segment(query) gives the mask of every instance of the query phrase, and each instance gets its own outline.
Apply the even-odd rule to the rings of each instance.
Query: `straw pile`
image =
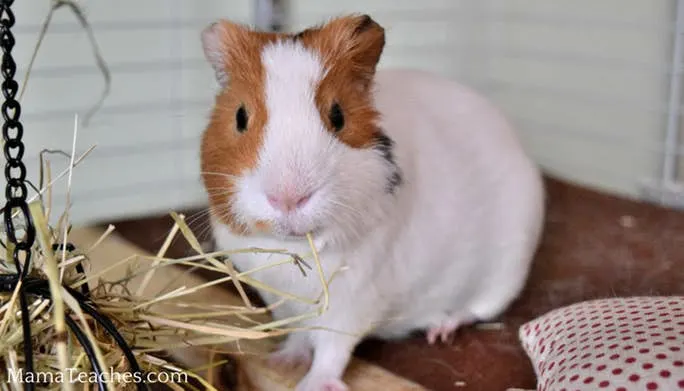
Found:
[[[172,382],[193,378],[207,389],[215,389],[196,373],[203,368],[182,368],[165,360],[165,351],[191,346],[209,347],[247,339],[260,339],[289,333],[287,326],[297,321],[317,316],[328,306],[327,286],[316,250],[310,237],[311,254],[289,254],[286,250],[252,248],[210,253],[205,253],[182,215],[171,213],[174,223],[163,245],[155,256],[133,254],[94,273],[89,273],[90,253],[105,241],[115,227],[110,227],[101,238],[86,249],[78,249],[65,243],[69,243],[68,207],[59,218],[55,227],[48,225],[52,186],[60,178],[68,175],[70,184],[73,167],[85,157],[75,159],[72,150],[70,167],[52,180],[50,176],[49,161],[43,161],[47,185],[42,185],[30,205],[37,238],[33,250],[31,278],[48,281],[51,300],[37,296],[28,297],[33,340],[34,372],[43,377],[31,381],[54,382],[49,389],[73,389],[66,379],[80,379],[94,386],[93,379],[82,377],[93,373],[93,368],[79,342],[66,324],[71,319],[78,324],[93,347],[95,358],[107,377],[105,386],[112,390],[132,387],[131,378],[121,377],[132,370],[121,348],[98,322],[78,304],[86,295],[98,312],[110,320],[131,348],[143,372],[153,373],[159,381],[168,380],[167,387],[178,389],[191,386]],[[23,338],[16,288],[13,292],[0,293],[0,361],[7,372],[0,374],[0,389],[23,389],[20,369],[25,364],[22,354]],[[311,268],[304,258],[311,258],[322,282],[322,293],[318,300],[309,300],[276,290],[253,279],[250,275],[257,270],[273,267],[286,267]],[[249,302],[243,284],[278,294],[283,298],[276,306],[288,300],[299,300],[317,306],[317,310],[288,319],[265,323],[256,322],[252,317],[267,312],[270,308],[256,308]],[[221,278],[192,286],[176,286],[175,281],[165,281],[162,291],[148,292],[146,288],[164,268],[174,268],[180,265],[206,269],[223,274]],[[230,262],[230,255],[239,252],[264,252],[284,254],[280,261],[238,274]],[[243,306],[225,305],[192,299],[196,293],[217,285],[234,283],[244,302]],[[166,250],[179,235],[191,245],[197,254],[179,259],[165,257]],[[11,247],[0,258],[0,273],[9,274],[17,272],[12,262]],[[125,268],[124,278],[108,279],[109,271]],[[9,243],[3,230],[0,237],[5,246]]]

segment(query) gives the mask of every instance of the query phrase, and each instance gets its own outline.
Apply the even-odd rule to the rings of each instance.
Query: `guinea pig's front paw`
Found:
[[[348,387],[341,379],[334,377],[319,374],[315,374],[310,372],[304,377],[296,387],[295,391],[348,391]]]

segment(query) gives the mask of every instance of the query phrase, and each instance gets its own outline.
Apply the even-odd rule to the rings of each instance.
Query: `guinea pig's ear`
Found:
[[[339,66],[348,67],[356,78],[365,85],[372,80],[385,45],[385,29],[368,15],[353,14],[336,18],[319,27],[305,30],[296,36],[308,42],[319,50],[330,66]]]
[[[247,27],[225,20],[219,20],[206,27],[201,34],[201,39],[205,57],[214,70],[216,78],[221,87],[225,87],[230,77],[230,62],[235,53],[239,53],[241,45],[244,45],[249,39],[251,33]]]

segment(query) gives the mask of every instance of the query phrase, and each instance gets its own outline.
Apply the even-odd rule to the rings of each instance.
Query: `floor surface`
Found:
[[[502,318],[503,329],[490,330],[473,327],[462,330],[451,345],[429,346],[421,336],[398,342],[366,341],[358,349],[356,354],[433,390],[499,391],[511,387],[535,389],[534,375],[528,360],[518,344],[517,329],[522,323],[557,307],[583,300],[610,296],[684,294],[684,213],[668,210],[599,193],[553,179],[546,179],[549,201],[545,233],[527,287],[519,299]],[[120,233],[136,244],[151,251],[158,249],[172,224],[168,217],[154,218],[114,222]],[[170,255],[181,256],[188,253],[188,247],[178,240],[172,248]],[[200,229],[203,224],[201,219],[192,225]]]

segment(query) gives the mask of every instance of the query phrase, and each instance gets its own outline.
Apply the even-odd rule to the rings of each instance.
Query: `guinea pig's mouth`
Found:
[[[276,225],[273,230],[273,234],[280,237],[284,239],[300,240],[306,238],[307,234],[311,234],[312,237],[316,237],[320,232],[322,230],[321,227],[306,227],[309,229],[301,229],[301,227],[294,227],[288,224],[283,225]]]
[[[302,239],[306,238],[306,233],[301,233],[293,231],[289,231],[291,232],[287,232],[283,235],[285,238],[292,239]]]
[[[307,234],[311,234],[312,238],[313,237],[317,236],[319,229],[313,229],[305,232],[303,232],[292,230],[286,232],[286,236],[291,237],[289,238],[303,239],[307,237]]]

